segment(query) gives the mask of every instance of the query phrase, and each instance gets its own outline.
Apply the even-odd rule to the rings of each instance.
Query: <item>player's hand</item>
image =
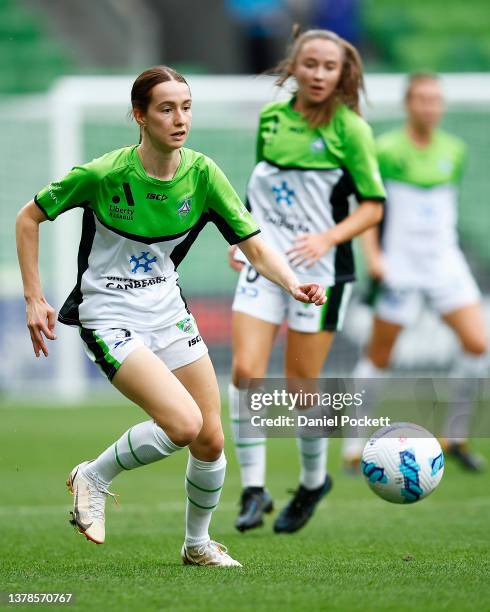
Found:
[[[307,283],[294,287],[291,291],[292,296],[297,300],[304,303],[312,303],[318,306],[325,304],[326,300],[326,295],[324,287],[316,283]]]
[[[383,280],[385,273],[385,264],[383,258],[381,254],[376,254],[378,255],[373,255],[367,259],[366,263],[368,275],[372,278],[376,280]]]
[[[43,336],[50,340],[55,340],[56,336],[54,332],[56,316],[55,310],[46,302],[44,298],[37,298],[27,301],[26,310],[27,326],[29,330],[32,343],[35,355],[39,358],[41,351],[47,358],[48,352]]]
[[[294,266],[304,265],[308,268],[312,267],[321,257],[327,253],[334,244],[328,232],[313,234],[304,234],[297,237],[293,247],[287,251],[290,264]]]
[[[230,267],[237,272],[241,271],[245,264],[244,262],[239,261],[235,259],[235,254],[238,248],[238,246],[237,245],[233,245],[228,248],[228,262]]]

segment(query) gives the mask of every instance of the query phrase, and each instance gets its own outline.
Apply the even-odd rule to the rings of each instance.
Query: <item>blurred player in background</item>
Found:
[[[478,384],[474,379],[486,377],[488,346],[479,290],[458,244],[457,227],[457,192],[463,170],[466,153],[465,146],[459,139],[437,128],[444,112],[443,94],[437,76],[429,74],[415,74],[410,77],[405,96],[407,121],[404,127],[385,134],[378,139],[378,158],[387,193],[386,215],[380,228],[369,229],[362,237],[368,273],[378,286],[374,298],[375,313],[372,332],[366,353],[353,372],[354,378],[382,378],[386,373],[397,338],[404,328],[414,323],[424,301],[437,312],[459,338],[462,348],[453,376],[459,379],[447,419],[445,447],[446,453],[455,458],[468,470],[478,471],[483,468],[483,460],[469,450],[467,443],[472,404]],[[343,454],[346,468],[358,470],[364,440],[351,438],[345,441]],[[365,401],[364,408],[369,411],[373,402]]]
[[[88,539],[100,544],[105,541],[105,501],[110,483],[119,473],[161,460],[188,446],[186,532],[181,554],[185,565],[241,566],[228,555],[225,547],[210,539],[208,531],[212,513],[218,504],[225,475],[219,392],[214,371],[205,345],[180,290],[175,270],[208,220],[213,220],[230,244],[240,242],[242,250],[259,271],[297,300],[322,305],[325,301],[324,289],[313,283],[300,284],[287,264],[256,235],[260,229],[216,164],[202,154],[183,148],[191,124],[191,95],[184,77],[167,67],[156,67],[143,72],[136,80],[131,91],[133,114],[140,128],[140,144],[115,151],[74,169],[58,182],[51,183],[19,212],[17,224],[18,251],[27,305],[27,319],[35,355],[49,354],[43,337],[54,340],[55,313],[43,296],[38,269],[39,224],[77,206],[84,209],[77,284],[61,309],[59,319],[62,323],[78,326],[87,354],[120,392],[147,412],[151,419],[135,425],[94,460],[82,462],[71,471],[67,484],[74,496],[72,522]]]
[[[241,532],[263,524],[263,512],[272,510],[272,500],[265,488],[265,439],[248,439],[240,436],[238,407],[241,388],[246,388],[249,379],[264,378],[275,338],[282,322],[286,319],[288,326],[284,373],[288,378],[317,379],[328,355],[335,333],[341,326],[355,276],[351,239],[380,221],[385,194],[378,168],[371,129],[359,114],[359,98],[363,83],[361,60],[355,48],[331,31],[311,30],[300,35],[296,28],[294,43],[289,54],[278,66],[278,85],[282,86],[293,76],[298,87],[291,100],[266,104],[260,115],[257,142],[257,161],[247,188],[248,204],[260,226],[265,240],[289,258],[300,279],[319,278],[327,287],[327,302],[322,309],[297,307],[283,290],[275,287],[250,263],[236,263],[236,248],[230,249],[231,265],[241,271],[233,305],[233,363],[229,402],[243,489],[236,526]],[[274,521],[275,532],[295,532],[307,522],[321,498],[331,489],[332,481],[326,470],[327,439],[322,438],[299,438],[298,442],[301,465],[300,483],[291,500]],[[352,197],[362,204],[351,213],[349,205]]]

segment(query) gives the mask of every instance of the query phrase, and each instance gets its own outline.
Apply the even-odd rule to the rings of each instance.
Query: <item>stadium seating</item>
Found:
[[[474,71],[490,69],[490,44],[488,38],[488,24],[490,17],[490,9],[487,0],[473,0],[469,11],[468,5],[457,0],[434,0],[430,2],[423,0],[414,0],[404,3],[395,3],[390,0],[376,0],[376,2],[362,2],[366,30],[365,39],[368,44],[374,46],[374,51],[378,55],[376,68],[381,70],[392,69],[403,71],[413,71],[416,67],[441,72]]]
[[[44,91],[57,76],[73,71],[74,65],[69,49],[63,47],[61,43],[53,38],[46,25],[43,15],[26,8],[14,0],[0,0],[0,94],[25,93]]]

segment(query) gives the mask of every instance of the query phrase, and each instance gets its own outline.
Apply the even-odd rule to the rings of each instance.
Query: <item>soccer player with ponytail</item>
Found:
[[[345,40],[327,30],[310,30],[300,34],[296,28],[294,42],[287,56],[277,67],[277,85],[282,86],[294,78],[297,88],[289,100],[267,104],[260,114],[257,141],[257,160],[247,188],[248,206],[260,225],[265,241],[280,251],[303,281],[318,277],[327,287],[327,303],[320,309],[297,307],[283,290],[270,283],[251,262],[238,261],[237,247],[231,247],[230,262],[235,269],[241,269],[233,307],[233,365],[229,401],[243,488],[240,513],[236,522],[237,529],[244,531],[263,524],[263,512],[272,509],[272,501],[265,487],[265,439],[249,439],[240,437],[238,407],[241,390],[246,388],[249,380],[265,376],[274,340],[283,320],[288,324],[285,361],[286,378],[317,378],[328,355],[336,331],[340,330],[355,274],[351,239],[381,221],[385,194],[378,168],[372,131],[360,113],[360,95],[363,88],[362,64],[357,50]],[[300,482],[292,500],[280,513],[274,524],[275,532],[295,532],[307,522],[320,499],[330,490],[332,482],[326,471],[327,439],[298,437],[301,467]],[[356,200],[359,205],[351,211],[351,203]]]

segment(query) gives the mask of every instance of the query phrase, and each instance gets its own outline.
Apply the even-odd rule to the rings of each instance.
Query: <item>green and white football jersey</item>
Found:
[[[457,269],[463,266],[457,235],[457,207],[458,185],[462,175],[466,152],[465,145],[458,139],[442,131],[436,131],[429,146],[422,148],[416,146],[409,137],[405,129],[399,129],[385,134],[378,139],[378,160],[388,196],[382,235],[382,245],[386,268],[385,282],[391,286],[404,287],[427,287],[447,282]]]
[[[304,116],[293,109],[294,100],[270,103],[261,111],[257,145],[257,162],[247,187],[247,202],[263,233],[264,240],[283,253],[290,249],[299,234],[323,232],[343,220],[349,214],[350,199],[384,201],[385,194],[377,163],[374,141],[370,127],[360,116],[343,105],[339,105],[332,119],[326,126],[311,128]],[[351,242],[346,242],[332,249],[309,269],[297,265],[296,270],[302,280],[315,280],[330,286],[337,282],[354,280],[355,274]]]
[[[183,307],[176,269],[207,222],[212,220],[230,244],[238,243],[259,232],[257,225],[218,166],[206,156],[188,149],[181,149],[181,161],[173,180],[164,181],[148,176],[137,152],[137,145],[111,152],[84,165],[75,167],[60,181],[51,183],[37,194],[34,200],[50,220],[73,207],[83,207],[83,225],[78,257],[78,275],[76,285],[60,311],[59,321],[71,325],[82,325],[87,328],[126,327],[133,329],[161,328],[173,322]]]

